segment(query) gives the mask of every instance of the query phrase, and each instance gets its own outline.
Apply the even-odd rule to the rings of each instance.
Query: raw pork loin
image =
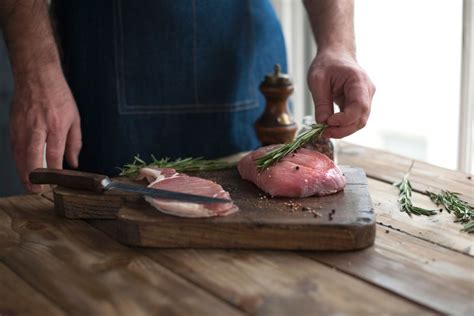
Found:
[[[209,180],[178,173],[173,169],[169,168],[141,168],[139,179],[146,178],[149,183],[148,187],[198,195],[213,197],[217,198],[230,199],[230,195],[218,184]],[[181,217],[202,217],[225,216],[238,211],[238,207],[231,202],[227,203],[219,203],[199,204],[195,203],[161,199],[145,196],[145,200],[162,212]]]
[[[338,167],[326,156],[316,151],[303,148],[297,150],[297,152],[290,154],[274,165],[260,172],[257,169],[255,159],[260,157],[267,153],[279,145],[273,145],[261,148],[243,157],[238,164],[238,169],[241,177],[254,183],[261,189],[272,196],[293,197],[306,197],[315,195],[319,196],[328,195],[339,191],[343,189],[346,183],[344,176]]]

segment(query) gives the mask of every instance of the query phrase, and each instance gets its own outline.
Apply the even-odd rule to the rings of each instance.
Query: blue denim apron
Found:
[[[275,63],[280,63],[286,71],[286,59],[284,41],[278,20],[268,0],[63,0],[55,0],[52,7],[66,76],[80,111],[84,146],[79,157],[80,169],[114,175],[122,165],[133,160],[136,153],[146,160],[152,152],[156,157],[199,157],[214,158],[259,147],[253,125],[263,111],[264,99],[257,87],[265,74],[271,72]]]

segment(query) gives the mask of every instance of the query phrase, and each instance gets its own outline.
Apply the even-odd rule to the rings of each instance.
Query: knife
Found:
[[[136,184],[132,184],[111,180],[108,176],[92,173],[71,170],[43,168],[38,168],[29,173],[29,179],[32,184],[53,184],[75,189],[82,189],[100,193],[109,190],[115,190],[140,194],[157,198],[202,204],[213,203],[227,203],[232,202],[231,200],[197,195],[171,191],[146,187]]]

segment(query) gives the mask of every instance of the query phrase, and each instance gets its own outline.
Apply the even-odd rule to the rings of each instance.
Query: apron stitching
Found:
[[[211,103],[199,104],[201,103],[193,104],[175,104],[159,105],[160,108],[194,108],[197,104],[197,106],[210,107],[231,107],[248,104],[256,101],[254,100],[256,99],[248,99],[241,101],[237,102],[225,103]],[[128,108],[142,108],[149,109],[151,105],[147,105],[133,104],[135,105],[130,105],[126,107]]]
[[[126,92],[127,90],[125,76],[125,58],[124,43],[125,45],[124,36],[124,32],[123,17],[121,7],[121,5],[118,5],[119,9],[120,33],[120,45],[122,54],[121,55],[120,62],[120,66],[121,66],[119,70],[121,72],[120,76],[121,80],[121,93],[122,97],[120,101],[119,102],[121,109],[122,113],[124,106],[126,110],[127,104],[127,96]],[[121,0],[120,3],[122,3]]]
[[[126,81],[124,75],[124,65],[125,63],[123,21],[122,9],[120,5],[120,1],[113,1],[113,10],[115,10],[114,19],[115,30],[114,35],[115,41],[114,45],[115,53],[115,62],[117,106],[119,114],[167,114],[165,113],[175,114],[221,112],[236,112],[249,110],[260,107],[257,96],[257,89],[253,89],[253,99],[249,99],[236,102],[217,104],[201,104],[199,101],[197,63],[197,11],[196,0],[192,0],[193,16],[193,61],[194,83],[194,92],[195,104],[159,105],[161,104],[151,105],[144,105],[128,104],[126,98]],[[252,22],[252,28],[251,35],[253,41],[255,37],[255,26]],[[256,78],[253,74],[250,79],[255,87]],[[255,66],[255,61],[250,66],[253,73]],[[249,7],[251,2],[248,2]]]
[[[251,24],[251,29],[252,27],[251,33],[252,37],[250,42],[252,52],[255,53],[255,40],[256,36],[255,33],[255,23],[254,19],[250,18]],[[251,73],[252,73],[251,77],[252,83],[252,87],[258,87],[256,83],[255,66],[256,58],[257,57],[253,56],[251,66]],[[247,5],[248,10],[249,14],[253,14],[252,9],[252,7],[250,1],[252,0],[248,0]],[[258,89],[254,88],[253,91],[254,98],[257,102],[258,104]]]
[[[197,79],[198,81],[197,68],[197,32],[196,11],[196,1],[192,0],[193,18],[193,63],[194,85],[194,93],[195,103],[199,105],[198,88],[198,84]]]
[[[115,5],[116,13],[116,25],[115,29],[116,39],[115,47],[116,51],[116,65],[117,87],[117,102],[118,110],[119,114],[126,114],[128,105],[126,98],[126,81],[124,75],[124,66],[125,64],[124,57],[125,59],[124,46],[123,17],[121,5],[121,1],[117,0]]]
[[[123,114],[148,113],[148,114],[159,113],[195,113],[215,111],[216,112],[232,112],[243,111],[259,107],[259,102],[254,99],[249,99],[244,101],[232,103],[216,104],[187,104],[167,105],[159,106],[159,108],[155,106],[144,105],[140,106],[128,106],[120,113]]]
[[[113,14],[114,22],[114,35],[115,41],[114,39],[115,61],[116,85],[116,89],[117,103],[118,111],[121,115],[122,111],[122,87],[122,78],[120,74],[121,65],[119,60],[121,56],[119,53],[119,46],[122,47],[120,42],[119,29],[121,22],[121,14],[120,5],[117,1],[113,1],[113,10],[116,12]]]
[[[190,109],[184,111],[182,110],[178,110],[174,111],[170,110],[159,110],[151,109],[148,111],[144,110],[134,110],[123,112],[125,114],[151,114],[155,113],[166,114],[188,114],[211,113],[223,112],[227,113],[244,111],[260,107],[257,101],[247,104],[243,105],[231,108],[232,107],[224,108],[207,108],[203,107],[195,109],[190,108]]]

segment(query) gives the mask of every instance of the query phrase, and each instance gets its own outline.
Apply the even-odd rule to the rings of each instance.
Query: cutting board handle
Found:
[[[107,176],[103,175],[78,171],[61,169],[37,168],[30,173],[29,176],[31,183],[36,184],[53,184],[62,186],[67,188],[89,190],[89,191],[100,192],[104,191],[105,187],[112,181]]]

